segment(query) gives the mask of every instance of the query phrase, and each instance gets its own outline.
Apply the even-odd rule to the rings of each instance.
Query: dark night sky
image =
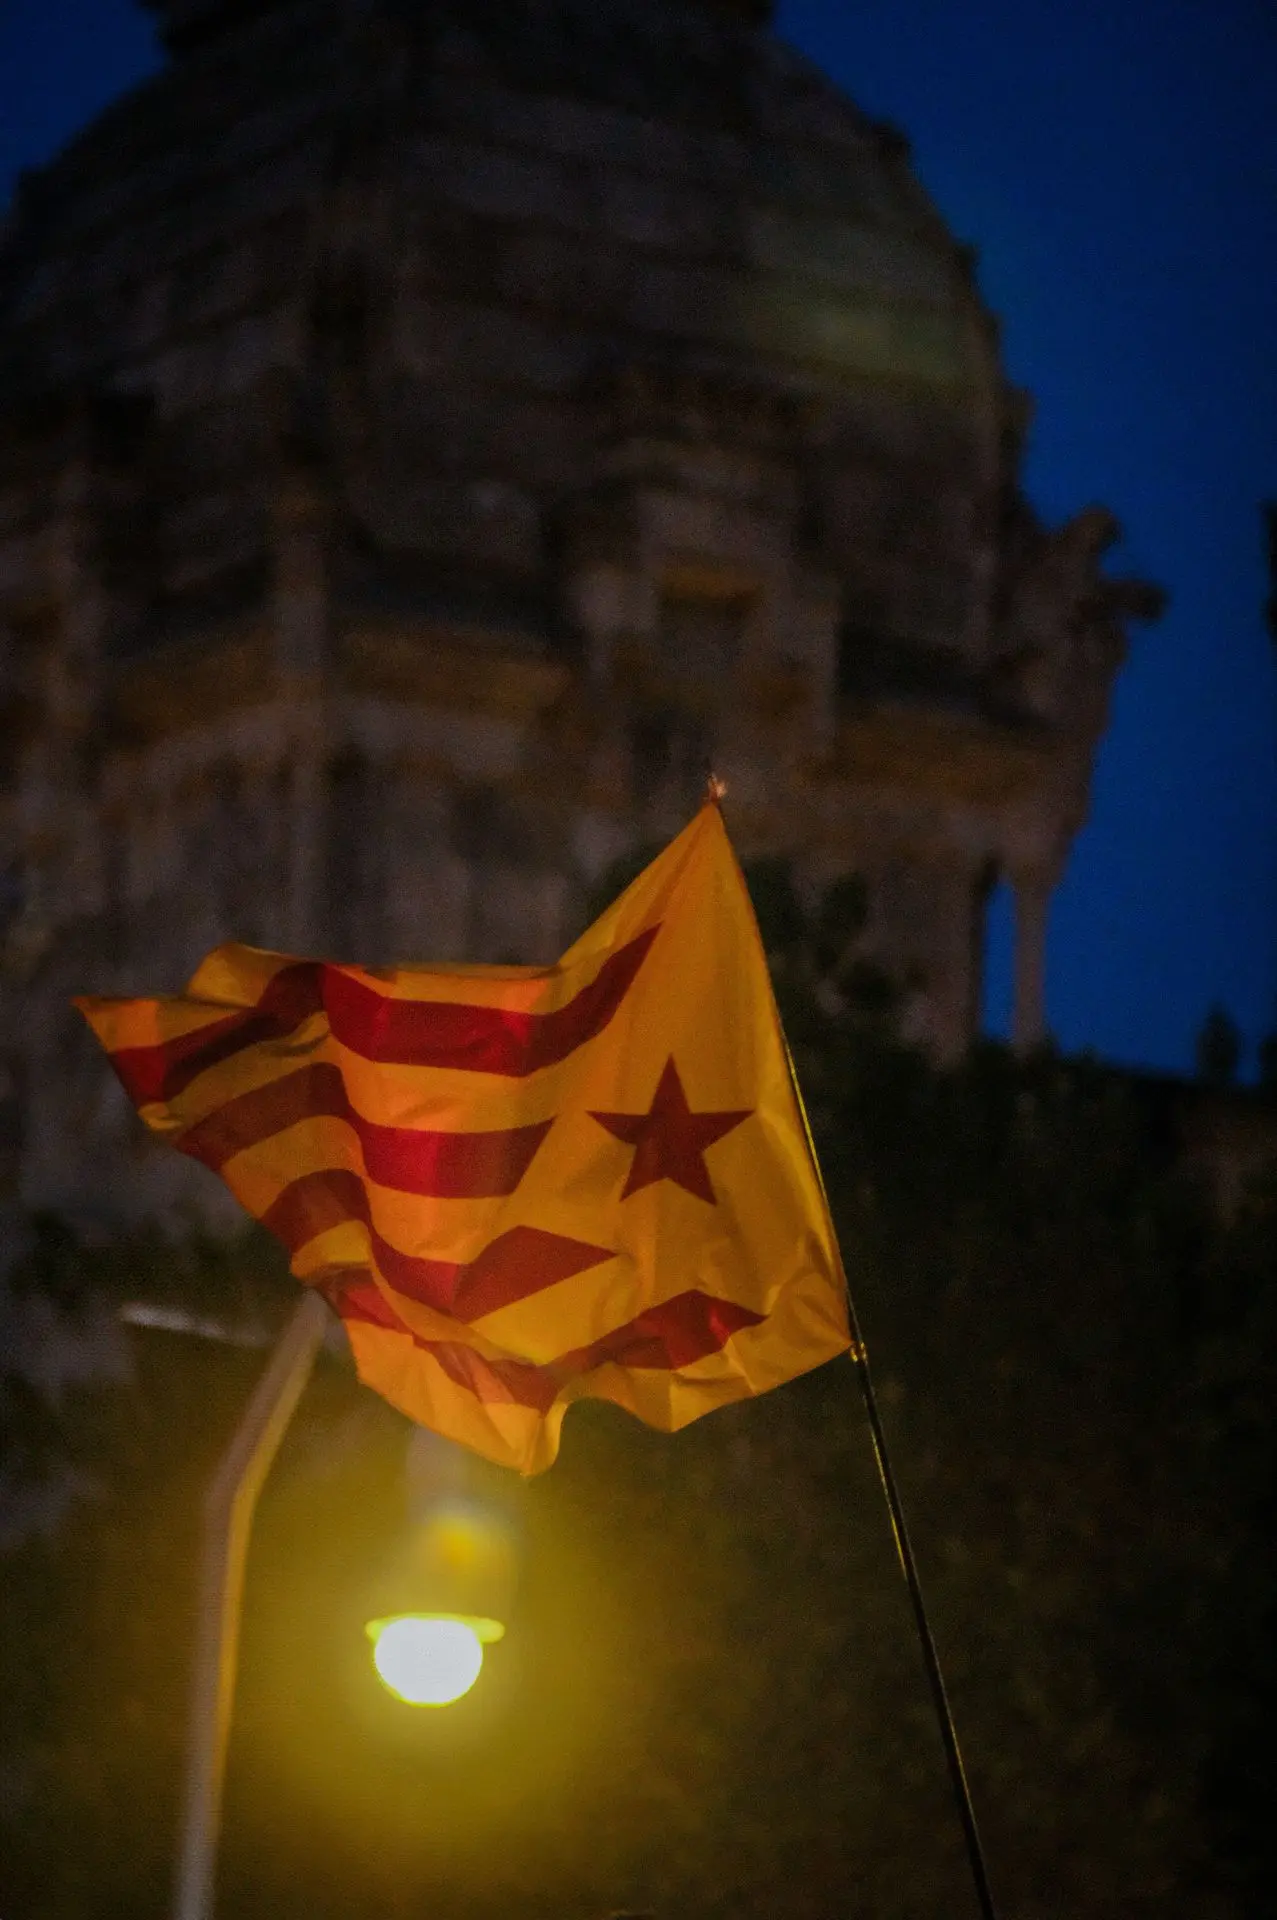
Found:
[[[918,171],[957,235],[978,245],[984,294],[1003,323],[1007,372],[1037,399],[1028,476],[1031,495],[1053,521],[1098,498],[1118,512],[1126,532],[1113,566],[1158,580],[1172,595],[1166,620],[1138,633],[1098,768],[1091,824],[1079,841],[1053,917],[1049,1002],[1052,1025],[1064,1047],[1168,1069],[1186,1067],[1204,1010],[1218,1000],[1236,1015],[1250,1044],[1277,1025],[1277,685],[1260,612],[1265,590],[1259,500],[1277,493],[1277,19],[1269,0],[1068,0],[781,0],[779,26],[872,113],[892,119],[912,137]],[[134,0],[0,0],[0,201],[20,167],[40,163],[91,114],[156,63],[149,27]],[[991,1002],[1006,996],[1006,928],[994,916]]]

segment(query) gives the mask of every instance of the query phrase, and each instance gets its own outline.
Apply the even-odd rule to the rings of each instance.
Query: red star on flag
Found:
[[[639,1115],[597,1112],[591,1114],[613,1137],[636,1149],[622,1199],[661,1179],[670,1179],[693,1195],[712,1205],[717,1201],[704,1158],[705,1150],[751,1116],[752,1110],[691,1112],[674,1059],[670,1057],[661,1075],[648,1113]]]

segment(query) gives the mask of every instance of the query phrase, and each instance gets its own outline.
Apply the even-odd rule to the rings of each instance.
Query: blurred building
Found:
[[[1080,822],[1128,618],[1154,614],[1157,594],[1098,571],[1115,522],[1094,507],[1058,530],[1041,526],[1017,481],[1028,405],[1006,381],[971,266],[910,172],[907,148],[771,33],[757,0],[150,0],[170,54],[166,70],[111,109],[21,189],[0,245],[0,1178],[27,1200],[153,1204],[181,1192],[185,1163],[151,1158],[68,1000],[72,991],[174,988],[222,937],[375,962],[398,956],[549,960],[580,926],[589,889],[617,857],[682,825],[712,765],[731,782],[730,820],[742,852],[787,852],[811,885],[854,868],[871,882],[870,947],[908,985],[911,1031],[944,1057],[960,1052],[978,1024],[984,902],[1000,876],[1013,885],[1018,917],[1016,1037],[1040,1036],[1047,907]]]

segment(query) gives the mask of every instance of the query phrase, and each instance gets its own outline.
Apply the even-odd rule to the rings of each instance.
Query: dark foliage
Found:
[[[1241,1061],[1241,1035],[1233,1019],[1223,1008],[1213,1007],[1207,1015],[1198,1036],[1196,1051],[1198,1076],[1206,1086],[1218,1089],[1230,1087],[1235,1083]]]

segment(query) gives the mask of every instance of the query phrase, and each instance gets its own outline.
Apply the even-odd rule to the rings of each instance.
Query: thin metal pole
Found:
[[[791,1082],[802,1121],[807,1147],[819,1186],[844,1288],[852,1346],[851,1353],[865,1406],[875,1458],[888,1509],[897,1554],[907,1588],[923,1660],[982,1920],[998,1920],[982,1845],[949,1698],[928,1617],[914,1555],[878,1409],[867,1354],[844,1265],[815,1144],[792,1057],[782,1029]]]
[[[210,1920],[213,1910],[214,1880],[226,1755],[234,1689],[246,1553],[258,1495],[311,1372],[330,1315],[321,1296],[308,1290],[287,1324],[205,1495],[196,1642],[188,1734],[185,1792],[173,1911],[175,1920]]]
[[[886,1499],[897,1553],[909,1596],[932,1701],[938,1723],[982,1920],[997,1920],[986,1863],[950,1703],[925,1605],[917,1568],[879,1414],[866,1351],[848,1287],[847,1304],[853,1346],[851,1355],[857,1374],[866,1411],[878,1470]]]

